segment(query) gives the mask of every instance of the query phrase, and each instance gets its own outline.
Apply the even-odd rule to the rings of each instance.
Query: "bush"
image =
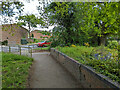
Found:
[[[118,49],[118,44],[117,40],[111,40],[113,41],[108,41],[108,43],[107,47],[111,48],[112,49]]]
[[[6,40],[2,42],[1,41],[2,45],[8,45],[8,40]]]
[[[118,58],[120,61],[120,45],[118,45]]]
[[[37,43],[41,41],[42,40],[36,39],[34,37],[34,43]]]
[[[59,45],[59,41],[57,39],[55,42],[54,40],[51,44],[51,47],[55,47]]]
[[[34,43],[36,41],[35,37],[34,39]]]

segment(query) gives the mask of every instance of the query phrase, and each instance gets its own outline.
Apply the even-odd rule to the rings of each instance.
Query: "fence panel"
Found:
[[[15,45],[17,46],[1,46],[0,48],[0,52],[10,52],[16,54],[28,56],[32,57],[32,48],[30,47],[23,47],[19,45]]]

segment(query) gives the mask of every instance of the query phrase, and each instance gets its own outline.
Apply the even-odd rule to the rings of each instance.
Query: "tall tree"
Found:
[[[20,12],[24,10],[21,8],[25,5],[21,2],[11,2],[7,1],[9,2],[2,2],[1,6],[2,4],[2,14],[8,16],[12,16],[16,14],[14,13],[22,13]],[[15,11],[15,9],[16,9],[16,10]]]
[[[89,34],[89,37],[94,36],[96,35],[100,40],[100,45],[105,45],[106,37],[108,37],[110,35],[116,34],[117,36],[119,26],[118,23],[119,25],[118,20],[119,20],[118,17],[119,16],[118,11],[118,2],[109,2],[99,3],[93,2],[95,3],[78,3],[78,5],[80,8],[81,10],[82,8],[82,14],[84,15],[82,24],[80,25],[80,29],[84,32],[86,32],[86,34]]]
[[[41,18],[35,16],[34,14],[30,14],[32,15],[28,15],[20,16],[18,20],[19,20],[21,21],[17,23],[21,26],[24,25],[22,26],[26,26],[30,29],[28,29],[28,35],[30,39],[30,32],[32,31],[31,28],[33,27],[37,27],[38,24],[43,25],[44,25],[44,23],[43,18],[39,17]]]
[[[60,2],[62,3],[58,2],[54,2],[50,4],[46,9],[45,13],[47,13],[49,18],[50,18],[49,24],[50,22],[52,25],[55,24],[59,25],[59,27],[64,28],[64,29],[60,31],[65,33],[64,38],[65,44],[67,44],[74,43],[73,36],[74,38],[74,27],[73,27],[75,22],[74,21],[74,17],[75,19],[74,14],[75,10],[74,7],[74,3],[66,2]],[[72,35],[73,37],[71,37]]]
[[[62,32],[62,36],[65,38],[61,40],[64,40],[66,44],[69,43],[76,43],[87,42],[87,41],[91,42],[95,42],[99,41],[98,44],[101,45],[105,45],[106,37],[110,36],[111,35],[115,35],[118,33],[119,27],[119,16],[118,11],[119,13],[118,6],[118,2],[93,2],[75,2],[77,3],[69,2],[53,2],[55,3],[51,3],[46,9],[46,13],[47,13],[50,20],[50,23],[54,23],[61,27],[62,27],[66,28],[61,30],[57,29],[57,30],[61,31],[58,33]],[[94,40],[95,38],[96,40]]]
[[[22,6],[23,8],[24,4],[22,2],[16,1],[18,2],[8,1],[2,1],[0,6],[1,6],[0,10],[1,8],[0,12],[1,10],[0,16],[2,17],[1,20],[1,24],[8,24],[8,23],[11,24],[9,27],[12,33],[13,29],[12,30],[13,26],[12,27],[13,22],[14,22],[12,17],[16,15],[16,13],[18,17],[22,12],[23,10]],[[5,26],[3,25],[2,30],[8,30],[8,28],[7,27],[3,27]],[[16,16],[16,18],[17,18],[17,17]]]
[[[2,11],[1,15],[6,17],[6,16],[10,18],[17,14],[20,15],[18,14],[22,14],[21,13],[23,10],[22,6],[23,8],[24,4],[22,2],[18,2],[6,1],[7,2],[2,1],[1,6],[2,7],[1,10]],[[4,18],[3,17],[4,21],[8,22],[8,19]],[[11,21],[10,20],[10,22],[11,22]]]

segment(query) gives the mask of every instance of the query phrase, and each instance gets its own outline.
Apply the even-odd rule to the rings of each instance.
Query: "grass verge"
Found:
[[[51,48],[49,47],[41,47],[33,49],[34,50],[49,50]]]
[[[25,57],[27,56],[22,56],[10,53],[2,53],[2,88],[26,88],[27,84],[28,80],[27,82],[28,77],[29,69],[32,64],[33,58]]]

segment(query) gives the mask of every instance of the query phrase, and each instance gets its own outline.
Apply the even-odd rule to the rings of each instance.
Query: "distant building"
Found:
[[[40,30],[35,30],[31,32],[30,35],[31,37],[32,35],[32,33],[35,39],[44,40],[48,40],[51,36],[51,34],[49,35],[42,34]],[[50,32],[49,31],[49,33],[50,33]]]
[[[28,39],[28,33],[27,29],[26,29],[23,27],[19,26],[16,24],[4,24],[6,25],[1,25],[2,27],[2,32],[0,32],[1,36],[2,34],[2,39],[0,40],[1,42],[7,40],[8,42],[8,44],[21,44],[21,39],[24,38]]]

